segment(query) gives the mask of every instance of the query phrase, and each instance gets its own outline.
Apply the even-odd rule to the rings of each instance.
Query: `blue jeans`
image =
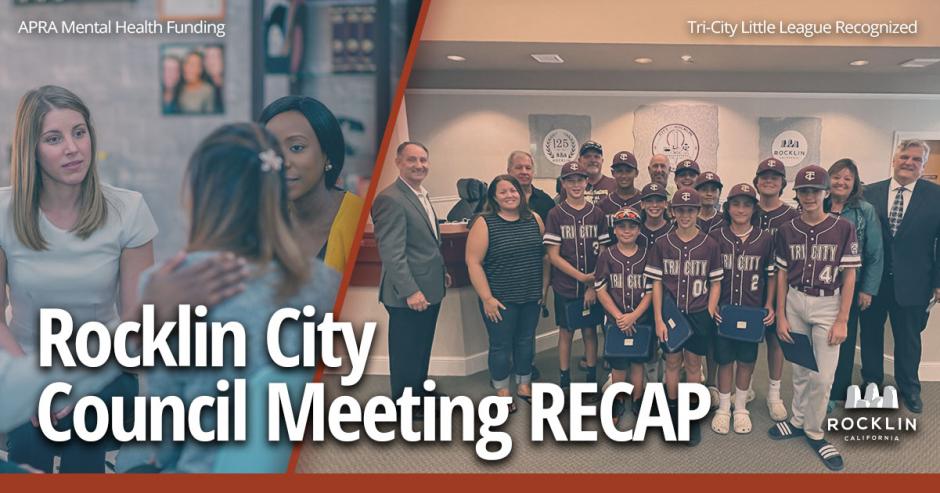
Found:
[[[503,303],[507,308],[501,311],[502,321],[492,322],[486,317],[481,300],[480,308],[489,338],[489,349],[488,362],[493,384],[496,389],[508,388],[510,371],[516,376],[516,383],[527,384],[531,381],[531,373],[534,354],[534,336],[540,313],[540,307],[537,301],[522,303]]]
[[[55,455],[61,457],[59,473],[105,473],[105,455],[107,451],[119,448],[119,444],[111,438],[110,431],[102,441],[93,443],[83,441],[74,435],[71,440],[61,443],[52,442],[45,438],[40,429],[28,422],[8,433],[7,440],[9,452],[8,460],[13,463],[26,464],[47,473],[52,473]],[[139,387],[137,376],[129,373],[123,373],[96,395],[107,403],[114,397],[122,397],[127,404],[134,396],[138,395]],[[54,427],[61,431],[73,428],[73,414],[69,414]],[[88,429],[96,429],[98,417],[90,417],[87,421]],[[132,420],[134,415],[129,415],[128,419]],[[125,423],[125,429],[132,428]]]

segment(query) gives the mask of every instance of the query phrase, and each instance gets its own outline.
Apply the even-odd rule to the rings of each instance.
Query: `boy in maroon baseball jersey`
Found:
[[[668,205],[666,188],[654,182],[645,186],[641,193],[641,217],[642,221],[638,243],[651,249],[657,239],[663,236],[675,228],[675,224],[668,215],[667,210]],[[655,382],[659,381],[664,370],[663,359],[657,357],[658,345],[654,349],[652,361],[646,364],[646,372],[648,376],[648,381]]]
[[[702,206],[697,220],[697,224],[700,230],[707,234],[724,225],[723,215],[718,210],[720,195],[723,186],[718,175],[710,171],[698,175],[695,181],[694,187],[701,197]],[[712,407],[718,406],[719,401],[719,393],[716,382],[718,366],[714,356],[714,346],[710,345],[706,360],[705,383],[709,390]]]
[[[631,207],[639,211],[641,207],[640,203],[643,196],[641,192],[635,188],[634,183],[638,174],[636,157],[628,151],[619,151],[614,157],[611,167],[613,177],[617,184],[617,189],[600,200],[597,204],[608,217],[608,234],[601,238],[601,244],[605,246],[616,244],[617,240],[612,233],[612,225],[610,221],[610,216],[625,207]]]
[[[756,226],[755,211],[758,197],[753,186],[748,184],[739,184],[732,188],[723,207],[723,217],[727,225],[709,233],[719,245],[724,269],[721,291],[720,304],[764,308],[768,311],[763,321],[765,326],[771,325],[775,319],[773,305],[775,285],[772,281],[775,269],[773,254],[774,243],[772,235]],[[711,427],[718,434],[728,434],[731,423],[731,391],[735,387],[733,422],[735,433],[750,433],[752,426],[747,409],[747,395],[758,352],[758,343],[735,340],[719,335],[715,341],[715,358],[718,364],[718,408],[715,412]],[[721,323],[720,315],[715,321]]]
[[[690,159],[680,161],[677,165],[674,176],[674,181],[677,189],[686,188],[694,188],[695,182],[701,172],[698,163]]]
[[[723,186],[718,175],[712,172],[706,172],[699,175],[696,180],[694,189],[699,192],[702,202],[702,207],[698,219],[698,226],[703,232],[708,233],[720,228],[725,225],[724,215],[719,212],[719,206],[720,196]]]
[[[595,284],[598,300],[608,314],[608,321],[614,320],[621,331],[632,335],[637,323],[650,324],[651,319],[649,309],[652,297],[647,295],[651,288],[649,280],[644,277],[648,249],[636,243],[640,235],[641,216],[633,208],[623,208],[612,215],[613,233],[617,240],[617,244],[605,250],[599,255],[595,272]],[[611,379],[613,383],[626,381],[626,370],[630,369],[630,379],[634,389],[631,395],[634,411],[638,412],[643,393],[644,364],[651,359],[656,345],[651,342],[650,349],[644,357],[633,359],[607,357],[611,370]],[[614,401],[613,415],[615,425],[625,410],[623,394]]]
[[[560,177],[566,194],[566,199],[548,213],[544,237],[548,257],[552,265],[551,283],[554,293],[554,302],[556,323],[559,327],[559,359],[561,375],[560,380],[562,388],[570,385],[570,372],[569,367],[572,338],[575,330],[581,328],[587,365],[587,382],[596,382],[597,340],[596,327],[569,327],[565,314],[565,304],[578,299],[586,309],[596,302],[596,292],[594,286],[594,272],[596,260],[600,250],[599,238],[607,234],[606,214],[584,198],[588,173],[576,161],[564,164]]]
[[[611,171],[617,186],[615,190],[599,201],[598,205],[606,214],[611,215],[626,207],[632,207],[639,210],[642,194],[636,188],[634,184],[638,174],[637,167],[637,161],[634,155],[628,151],[621,151],[615,154],[611,166]]]
[[[658,239],[654,245],[645,272],[653,281],[653,302],[657,336],[664,343],[668,336],[668,330],[662,315],[664,292],[670,294],[692,327],[692,336],[674,352],[670,352],[664,345],[663,350],[666,354],[665,382],[670,405],[675,411],[680,369],[684,364],[687,382],[701,383],[702,358],[707,352],[708,346],[715,333],[714,317],[717,312],[723,272],[719,248],[715,240],[699,230],[696,221],[701,205],[699,193],[690,188],[681,188],[673,195],[671,209],[677,224],[677,229]],[[692,424],[689,445],[696,445],[700,440],[700,430],[697,422]]]
[[[641,210],[641,217],[643,221],[641,225],[641,236],[637,243],[645,244],[650,248],[655,244],[656,240],[674,229],[675,225],[667,214],[668,201],[665,187],[654,182],[645,186],[642,191]]]
[[[758,207],[756,213],[760,228],[774,235],[780,225],[786,223],[799,216],[799,212],[783,202],[780,198],[786,185],[786,171],[783,163],[775,158],[770,158],[760,161],[753,183],[757,190],[759,197]],[[776,334],[776,325],[770,325],[765,333],[767,344],[767,355],[769,379],[769,388],[766,402],[771,418],[777,421],[787,420],[787,411],[780,394],[780,390],[784,359]],[[753,398],[753,392],[749,390],[749,400]]]
[[[847,336],[847,322],[854,292],[857,268],[862,265],[854,226],[847,221],[825,213],[822,206],[829,190],[829,174],[822,167],[811,165],[798,171],[794,187],[802,210],[801,215],[778,228],[775,249],[776,262],[780,272],[777,278],[777,335],[782,342],[792,343],[791,333],[810,337],[818,371],[813,371],[797,364],[793,364],[793,387],[792,416],[789,422],[782,422],[768,430],[771,438],[778,440],[804,436],[826,466],[832,470],[841,470],[844,466],[842,457],[836,448],[824,439],[823,425],[841,344]]]

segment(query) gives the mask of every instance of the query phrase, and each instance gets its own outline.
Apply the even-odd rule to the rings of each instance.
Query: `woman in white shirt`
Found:
[[[14,355],[33,354],[37,351],[39,309],[52,307],[68,310],[76,327],[93,319],[113,328],[123,319],[136,319],[140,306],[137,289],[140,274],[154,263],[152,241],[158,229],[141,194],[100,183],[95,160],[96,140],[88,108],[75,94],[58,86],[44,86],[26,93],[17,110],[12,150],[11,187],[0,188],[0,281],[8,287],[13,318],[8,322],[0,316],[0,348]],[[84,444],[76,441],[55,445],[45,439],[38,429],[27,423],[8,435],[9,460],[27,464],[44,471],[52,471],[54,456],[61,456],[59,472],[104,472],[104,455],[109,443]],[[136,395],[137,378],[124,373],[98,395]],[[7,306],[6,290],[0,289],[0,311]],[[69,420],[67,408],[54,415],[54,420]]]

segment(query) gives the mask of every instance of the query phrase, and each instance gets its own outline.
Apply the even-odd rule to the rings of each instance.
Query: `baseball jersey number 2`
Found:
[[[759,275],[755,273],[752,277],[751,286],[751,291],[754,292],[758,290],[759,280]]]

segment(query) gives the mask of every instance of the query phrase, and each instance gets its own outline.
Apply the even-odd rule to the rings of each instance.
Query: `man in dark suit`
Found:
[[[905,140],[898,145],[893,158],[893,177],[866,187],[865,197],[877,211],[883,231],[885,266],[881,287],[868,310],[862,311],[860,317],[862,346],[872,350],[862,352],[862,376],[865,384],[872,382],[881,385],[883,380],[884,324],[889,316],[894,340],[894,357],[895,379],[904,404],[911,412],[922,413],[921,388],[918,373],[921,357],[921,332],[926,326],[929,302],[940,298],[940,261],[937,250],[937,242],[940,235],[940,186],[921,178],[930,150],[925,142],[918,140]]]
[[[445,284],[449,284],[440,247],[440,232],[427,190],[421,185],[429,171],[429,154],[425,145],[415,142],[404,142],[398,148],[395,162],[399,170],[399,179],[376,196],[372,208],[375,235],[382,264],[379,299],[389,313],[388,342],[391,393],[393,400],[401,397],[406,387],[412,388],[413,395],[420,396],[427,395],[422,386],[427,377],[429,362],[440,304],[445,294]],[[422,417],[419,410],[415,418]]]

